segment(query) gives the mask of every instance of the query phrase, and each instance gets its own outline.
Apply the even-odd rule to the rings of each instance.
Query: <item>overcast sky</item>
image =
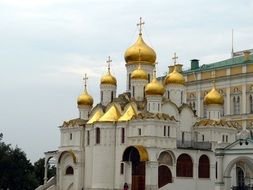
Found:
[[[112,56],[112,72],[118,79],[118,93],[123,92],[125,88],[125,79],[124,52],[136,40],[138,33],[136,24],[141,16],[145,22],[143,33],[144,40],[153,47],[157,54],[158,68],[158,76],[167,71],[167,66],[171,64],[171,57],[175,51],[179,57],[179,62],[183,64],[185,69],[189,68],[190,60],[194,58],[200,59],[201,64],[222,60],[230,57],[231,47],[231,29],[234,28],[234,42],[235,50],[240,50],[253,48],[253,0],[180,0],[141,0],[137,1],[129,0],[0,0],[0,113],[0,130],[4,135],[4,141],[22,148],[32,162],[43,156],[43,152],[57,149],[59,145],[59,131],[58,127],[63,121],[78,117],[78,111],[76,107],[76,99],[83,89],[82,77],[86,71],[89,77],[88,90],[97,103],[99,95],[99,82],[101,75],[105,73],[107,56]]]

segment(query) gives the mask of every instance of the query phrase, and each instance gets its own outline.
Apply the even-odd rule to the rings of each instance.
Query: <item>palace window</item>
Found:
[[[74,171],[72,167],[70,166],[68,166],[65,173],[67,175],[73,175],[74,173]]]
[[[250,113],[253,113],[253,99],[251,94],[249,98],[250,102]]]
[[[183,153],[185,154],[182,154],[178,157],[177,162],[176,169],[176,173],[177,177],[193,177],[193,163],[191,157],[187,154]]]
[[[240,98],[238,95],[237,97],[233,97],[233,102],[234,110],[234,114],[240,114]]]
[[[210,163],[209,159],[206,155],[202,155],[199,159],[198,172],[198,177],[201,178],[210,178]]]
[[[100,128],[96,128],[96,144],[100,144]]]

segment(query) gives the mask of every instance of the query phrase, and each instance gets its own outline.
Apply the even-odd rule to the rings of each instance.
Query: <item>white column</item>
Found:
[[[146,188],[144,189],[151,190],[157,190],[158,188],[158,162],[152,161],[148,162],[146,162],[146,172],[145,176],[146,180],[145,179],[146,183],[145,186]]]
[[[47,160],[45,157],[44,170],[44,184],[48,183],[47,182],[47,178],[48,180],[47,175]]]
[[[230,87],[227,87],[226,90],[226,112],[224,109],[224,111],[226,115],[230,115],[231,114],[230,111],[231,107],[230,106]]]
[[[222,155],[218,155],[216,156],[217,162],[217,180],[215,184],[215,190],[223,190],[224,188],[223,173],[223,157]]]

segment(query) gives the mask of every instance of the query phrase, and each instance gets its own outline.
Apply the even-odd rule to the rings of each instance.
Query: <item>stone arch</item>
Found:
[[[174,164],[176,159],[174,153],[168,150],[163,150],[165,151],[161,151],[159,154],[157,159],[159,164],[160,165],[165,164],[163,165],[172,166]]]
[[[235,158],[228,163],[224,172],[224,177],[226,177],[230,176],[231,171],[233,167],[237,162],[242,161],[246,163],[250,169],[252,171],[253,171],[253,167],[252,162],[253,164],[253,158],[251,158],[247,156],[239,156]]]
[[[70,151],[64,151],[61,153],[60,154],[59,158],[58,159],[58,163],[60,163],[62,158],[65,154],[70,154],[72,158],[74,163],[76,164],[77,163],[77,159],[76,156],[73,151],[69,150]]]

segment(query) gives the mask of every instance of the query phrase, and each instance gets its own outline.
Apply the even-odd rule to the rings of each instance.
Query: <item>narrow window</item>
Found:
[[[90,143],[90,131],[87,131],[87,145],[91,144]]]
[[[145,97],[145,87],[143,87],[143,97]]]
[[[114,96],[113,95],[113,91],[111,91],[111,103],[113,100]]]
[[[135,87],[133,85],[132,88],[133,97],[135,97]]]
[[[130,91],[131,85],[131,72],[128,77],[128,88]]]
[[[204,143],[204,135],[202,135],[202,140]]]
[[[182,144],[184,144],[185,140],[185,134],[186,133],[182,132]]]
[[[103,91],[101,91],[101,102],[103,102]]]
[[[201,178],[210,178],[210,163],[209,159],[206,155],[202,155],[199,159],[198,173],[198,177]]]
[[[222,142],[226,141],[225,140],[225,138],[223,134],[222,136]]]
[[[253,113],[253,101],[252,96],[251,94],[249,98],[250,102],[250,113]]]
[[[100,128],[96,128],[96,144],[100,144]]]
[[[158,102],[158,111],[160,111],[160,104]]]
[[[170,92],[168,90],[167,94],[167,98],[170,99]]]
[[[183,102],[183,92],[181,90],[181,105]]]
[[[138,135],[141,136],[141,129],[139,127],[138,131]]]
[[[148,83],[150,83],[150,74],[148,74]]]
[[[226,142],[228,142],[228,135],[226,135]]]
[[[164,126],[164,136],[166,136],[166,126]]]
[[[72,133],[70,133],[70,140],[72,140]]]
[[[167,135],[169,138],[170,134],[170,126],[168,126],[167,129]]]
[[[124,173],[124,163],[121,163],[120,166],[120,174],[123,175]]]
[[[121,143],[125,143],[125,128],[121,128]]]

